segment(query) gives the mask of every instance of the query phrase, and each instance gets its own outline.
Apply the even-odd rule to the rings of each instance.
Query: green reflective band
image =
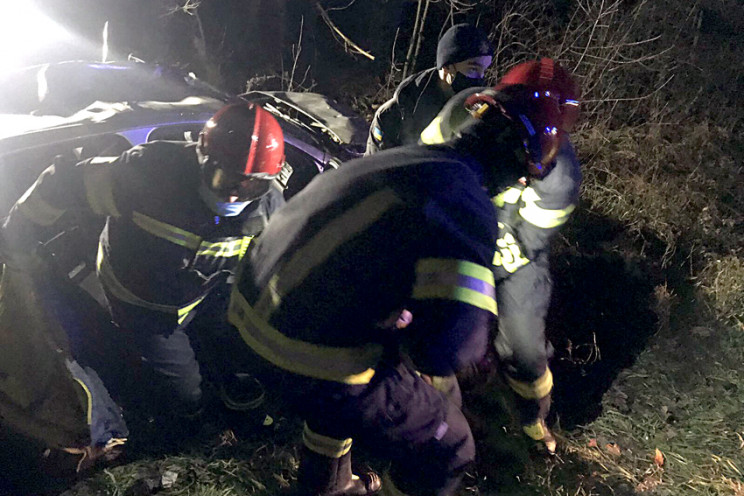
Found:
[[[441,129],[442,117],[438,116],[423,130],[420,136],[422,143],[431,145],[434,144],[441,144],[445,142],[445,140],[442,134]]]
[[[177,314],[178,316],[178,325],[182,324],[183,322],[189,314],[197,305],[201,303],[206,296],[202,296],[193,302],[184,307],[178,308]]]
[[[553,228],[563,225],[575,208],[575,205],[570,205],[564,209],[545,209],[538,206],[537,203],[540,199],[539,195],[533,189],[528,187],[523,193],[522,198],[524,205],[519,210],[519,214],[529,223],[541,228]]]
[[[231,257],[240,256],[245,253],[247,246],[253,237],[245,237],[235,240],[219,242],[202,242],[197,251],[197,256],[209,256],[229,258]]]
[[[508,375],[506,375],[507,381],[509,385],[517,394],[523,398],[537,400],[542,399],[550,393],[553,387],[553,377],[549,368],[546,368],[545,373],[540,377],[531,383],[522,382],[512,378]]]
[[[416,266],[416,282],[413,289],[412,297],[419,300],[432,299],[442,299],[458,301],[497,314],[497,307],[495,297],[495,283],[493,273],[490,269],[468,261],[449,259],[436,259],[432,258],[419,260]]]
[[[518,202],[523,191],[521,188],[515,187],[509,187],[504,191],[491,199],[492,203],[497,207],[500,208],[507,204],[515,204]]]
[[[41,197],[36,189],[36,184],[28,189],[18,201],[16,205],[19,212],[26,218],[35,224],[48,227],[54,225],[65,212],[65,210],[57,208],[48,203]]]
[[[196,235],[172,225],[154,219],[138,212],[133,212],[132,217],[133,222],[142,229],[155,236],[173,243],[193,250],[197,250],[202,242],[202,238]]]
[[[116,206],[113,190],[113,186],[112,169],[103,164],[104,162],[95,162],[100,166],[85,170],[83,177],[83,181],[86,193],[87,200],[92,211],[98,215],[107,216],[119,217],[120,213]],[[111,164],[112,160],[105,162]]]
[[[374,368],[382,358],[383,348],[381,344],[371,343],[363,346],[343,348],[312,344],[287,337],[273,327],[259,316],[235,287],[232,292],[228,314],[228,319],[240,332],[242,337],[251,348],[265,359],[277,366],[294,373],[323,380],[355,385],[369,383],[375,373]]]
[[[326,457],[335,459],[340,458],[345,455],[350,451],[352,444],[352,438],[340,439],[336,439],[313,432],[305,422],[303,429],[303,444],[310,450]]]
[[[543,421],[539,420],[534,423],[530,425],[523,426],[523,432],[532,439],[537,441],[542,440],[545,436],[545,430],[543,426]]]

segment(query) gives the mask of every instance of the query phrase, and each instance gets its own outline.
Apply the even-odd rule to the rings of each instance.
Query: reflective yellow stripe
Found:
[[[178,309],[177,313],[178,317],[178,324],[182,324],[190,312],[199,304],[204,300],[205,296],[199,298],[195,301],[184,307]]]
[[[108,216],[119,217],[120,213],[116,206],[113,190],[113,185],[112,168],[105,165],[112,163],[114,159],[94,162],[99,166],[87,168],[84,172],[83,177],[87,200],[93,212],[99,215]]]
[[[255,311],[267,320],[281,302],[281,296],[288,293],[303,281],[311,271],[328,259],[337,248],[363,231],[372,224],[395,205],[403,202],[391,189],[383,189],[372,194],[361,200],[357,205],[343,213],[328,223],[321,229],[302,247],[298,249],[286,265],[273,276],[262,292],[255,305]]]
[[[246,249],[252,238],[247,236],[240,239],[220,242],[202,242],[197,251],[197,255],[211,256],[218,257],[223,257],[227,258],[237,256],[244,254]]]
[[[505,233],[503,237],[497,240],[497,249],[494,254],[493,266],[502,266],[508,273],[513,273],[518,269],[531,261],[522,255],[521,250],[515,238],[509,233]],[[502,227],[501,222],[498,227]]]
[[[326,457],[335,459],[340,458],[345,455],[350,451],[352,444],[352,438],[340,439],[336,439],[313,432],[305,422],[303,430],[303,444],[309,449]]]
[[[36,224],[43,226],[53,226],[65,212],[65,210],[57,208],[45,201],[40,195],[36,189],[36,184],[30,187],[17,202],[16,207],[23,216]]]
[[[239,260],[242,260],[247,252],[247,250],[253,238],[253,236],[249,236],[251,237],[244,237],[243,240],[239,254]]]
[[[524,204],[519,210],[519,214],[528,222],[540,228],[551,228],[563,225],[568,219],[575,208],[575,205],[570,205],[564,209],[545,209],[538,206],[536,202],[540,201],[540,197],[534,189],[527,187],[522,195],[522,199]]]
[[[527,436],[537,441],[542,440],[545,436],[545,430],[543,426],[543,422],[539,420],[533,424],[523,426],[523,430]]]
[[[86,421],[88,425],[92,425],[92,395],[88,387],[84,384],[85,383],[76,377],[72,378],[81,386],[85,393],[87,398],[86,417]]]
[[[438,116],[423,130],[420,136],[422,143],[427,144],[440,144],[445,142],[445,140],[441,130],[442,117]]]
[[[228,314],[228,320],[237,327],[246,343],[257,353],[265,359],[277,366],[294,373],[319,379],[349,384],[368,384],[375,373],[374,367],[382,358],[383,348],[378,344],[369,344],[364,346],[343,348],[318,345],[289,338],[274,328],[259,316],[235,287],[232,292]]]
[[[507,381],[511,388],[520,396],[526,399],[541,399],[550,393],[553,387],[553,379],[552,374],[549,368],[546,368],[545,373],[539,378],[531,383],[527,383],[519,381],[507,375]]]
[[[179,228],[152,218],[138,212],[133,212],[132,217],[132,221],[143,230],[155,236],[166,240],[176,244],[193,250],[197,250],[202,242],[202,238],[194,234]]]
[[[500,194],[492,198],[491,200],[494,205],[499,208],[503,207],[506,204],[516,204],[519,200],[523,192],[522,188],[514,187],[509,187],[504,191]]]
[[[430,299],[445,299],[463,302],[497,315],[497,309],[495,297],[495,285],[493,273],[490,269],[468,261],[449,259],[437,259],[431,258],[418,261],[416,267],[416,282],[413,289],[412,297],[419,300]]]

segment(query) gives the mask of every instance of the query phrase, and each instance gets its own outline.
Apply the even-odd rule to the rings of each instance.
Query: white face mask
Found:
[[[202,182],[199,187],[199,195],[211,211],[220,216],[227,217],[238,216],[252,201],[238,202],[225,202],[220,198],[206,185]]]

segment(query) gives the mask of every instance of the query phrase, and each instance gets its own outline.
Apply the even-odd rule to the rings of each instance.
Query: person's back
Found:
[[[489,275],[495,237],[495,212],[474,171],[450,149],[403,147],[366,161],[365,168],[347,166],[312,183],[276,215],[252,251],[251,275],[242,274],[239,290],[261,316],[286,335],[305,341],[332,346],[351,346],[384,341],[378,325],[403,307],[415,306],[417,273],[424,264],[439,265],[462,263],[477,265]],[[436,318],[432,312],[422,310],[420,319]],[[452,371],[458,364],[448,363],[440,365]]]

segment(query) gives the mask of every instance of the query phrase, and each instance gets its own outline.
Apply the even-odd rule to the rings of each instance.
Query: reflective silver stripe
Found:
[[[335,459],[340,458],[346,454],[351,450],[352,442],[352,438],[340,439],[336,439],[316,433],[310,429],[306,422],[303,428],[303,444],[309,449],[326,457]]]
[[[57,208],[46,202],[40,195],[36,189],[38,182],[28,189],[18,201],[16,205],[17,210],[26,218],[36,224],[43,226],[53,226],[65,212],[65,210]]]
[[[440,259],[430,258],[417,261],[416,269],[416,280],[413,290],[412,298],[420,300],[429,299],[444,299],[462,302],[490,312],[496,315],[497,311],[495,296],[495,283],[493,273],[490,269],[471,262],[453,259]]]
[[[348,384],[368,384],[375,373],[374,367],[382,359],[383,345],[372,343],[358,347],[335,347],[313,344],[290,338],[281,333],[260,317],[235,287],[232,292],[228,314],[228,320],[237,328],[248,345],[260,356],[277,366],[294,373],[319,379]]]
[[[311,271],[328,259],[337,248],[363,231],[377,220],[395,205],[403,203],[402,199],[398,197],[392,189],[387,188],[378,191],[361,200],[357,205],[343,213],[328,223],[313,236],[305,245],[298,249],[286,265],[273,276],[262,292],[255,305],[255,309],[263,318],[268,320],[273,311],[280,305],[282,295],[287,294],[304,280]]]
[[[542,200],[533,188],[528,187],[522,194],[522,200],[524,204],[519,210],[519,214],[529,223],[541,228],[551,228],[563,225],[568,219],[575,208],[575,205],[570,205],[564,209],[545,209],[538,206],[536,202]]]
[[[227,258],[241,255],[246,249],[252,238],[247,236],[236,240],[217,242],[201,242],[196,254],[199,256],[206,256],[223,257]]]
[[[197,250],[202,242],[202,238],[194,234],[179,228],[155,219],[138,212],[132,212],[132,221],[139,227],[152,235],[190,249]]]
[[[97,160],[93,160],[89,163],[97,166],[86,168],[83,174],[83,181],[88,202],[93,212],[99,215],[106,216],[120,217],[120,213],[116,206],[113,190],[113,185],[112,168],[108,166],[114,162],[115,158],[106,157],[102,157]]]
[[[507,204],[515,204],[518,202],[523,191],[521,188],[515,187],[510,187],[498,195],[492,198],[492,202],[496,207],[500,208]]]

